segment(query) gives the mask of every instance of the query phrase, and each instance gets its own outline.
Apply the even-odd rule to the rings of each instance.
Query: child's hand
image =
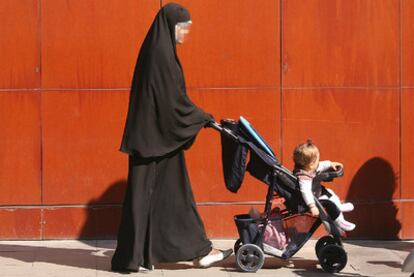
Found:
[[[319,212],[318,208],[314,205],[311,205],[309,208],[312,215],[312,216],[317,217],[319,216]]]
[[[311,212],[312,216],[317,217],[319,216],[319,211],[317,207],[315,206],[311,208]]]
[[[343,168],[343,164],[338,162],[331,162],[331,168],[335,170],[340,169],[338,168]]]

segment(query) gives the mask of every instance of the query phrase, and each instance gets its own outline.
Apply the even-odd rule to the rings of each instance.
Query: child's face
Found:
[[[315,172],[318,167],[319,163],[319,153],[318,153],[314,161],[310,163],[308,167],[308,171],[313,172]]]

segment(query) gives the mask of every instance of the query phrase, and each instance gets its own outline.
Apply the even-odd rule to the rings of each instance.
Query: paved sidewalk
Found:
[[[110,262],[115,246],[115,241],[0,241],[0,276],[21,276],[40,277],[59,276],[70,277],[125,276],[117,273],[110,272]],[[239,272],[236,267],[234,256],[216,266],[206,269],[193,268],[191,263],[163,264],[156,266],[155,270],[145,275],[150,276],[165,276],[169,277],[178,276],[212,276],[216,277],[257,276],[335,276],[322,271],[314,252],[315,240],[310,240],[288,263],[273,257],[267,257],[263,268],[255,273],[247,273]],[[345,248],[348,254],[348,263],[339,276],[410,276],[410,273],[401,273],[401,265],[408,253],[414,249],[414,241],[345,241]],[[234,240],[213,240],[214,245],[219,248],[228,248],[233,246]],[[143,276],[143,272],[126,275],[127,276]]]

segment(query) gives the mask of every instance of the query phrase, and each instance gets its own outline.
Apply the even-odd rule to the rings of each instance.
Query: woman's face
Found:
[[[180,44],[184,43],[186,36],[189,34],[192,21],[189,21],[185,22],[180,22],[175,25],[175,34],[176,42]]]

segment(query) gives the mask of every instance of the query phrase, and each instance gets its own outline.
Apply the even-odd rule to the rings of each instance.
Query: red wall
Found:
[[[344,199],[353,200],[357,209],[346,216],[359,225],[350,237],[375,239],[386,238],[414,239],[414,222],[411,215],[414,211],[414,174],[410,167],[414,160],[414,128],[410,124],[414,117],[410,111],[414,98],[414,2],[405,0],[175,0],[188,8],[192,14],[193,26],[188,42],[178,48],[185,71],[189,95],[199,105],[217,118],[245,116],[272,146],[285,165],[292,168],[291,153],[297,143],[312,138],[322,151],[322,159],[338,160],[345,164],[346,175],[330,186]],[[160,0],[0,0],[0,163],[0,239],[114,238],[118,224],[127,171],[127,157],[118,151],[127,108],[130,81],[138,50],[147,30],[160,6]],[[237,237],[232,215],[245,212],[252,206],[262,209],[267,187],[249,176],[238,194],[233,194],[225,190],[223,183],[219,135],[209,128],[201,132],[194,147],[186,154],[195,197],[210,237]]]

